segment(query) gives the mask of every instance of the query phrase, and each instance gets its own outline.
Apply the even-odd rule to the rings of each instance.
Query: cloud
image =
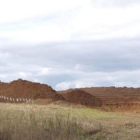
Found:
[[[126,40],[110,40],[99,42],[101,41],[71,42],[63,42],[34,45],[22,46],[11,46],[7,46],[1,47],[0,73],[1,75],[0,77],[2,81],[9,81],[21,78],[48,84],[54,88],[58,90],[77,87],[94,86],[108,86],[112,85],[119,86],[138,86],[139,84],[140,66],[139,61],[140,49],[139,47],[140,43],[138,39]]]
[[[0,23],[5,23],[19,21],[25,19],[27,19],[40,16],[49,15],[55,13],[56,13],[67,10],[72,8],[77,7],[80,5],[83,5],[87,3],[83,0],[70,0],[72,1],[58,0],[60,1],[54,0],[49,1],[43,0],[26,0],[22,1],[14,0],[12,1],[8,0],[4,0],[6,1],[2,1],[0,7]]]
[[[30,0],[28,1],[20,2],[16,0],[12,1],[6,0],[0,6],[0,37],[5,39],[12,44],[34,44],[38,43],[70,41],[75,41],[86,40],[84,41],[92,40],[96,40],[117,39],[122,38],[126,39],[140,37],[139,30],[140,32],[140,2],[130,0],[126,1],[125,0],[119,1],[110,0],[107,2],[102,1],[104,0],[94,1],[87,0],[87,1],[81,0],[83,1],[77,0],[68,1],[60,0],[59,2],[55,0],[51,1],[43,1],[45,0],[38,1],[34,1]],[[112,5],[110,6],[103,6],[101,5]],[[1,44],[8,43],[6,41]],[[10,6],[6,5],[9,2]],[[121,6],[125,5],[126,7]]]
[[[41,69],[41,70],[38,75],[45,75],[43,76],[48,75],[51,73],[52,68],[45,68]]]
[[[97,0],[93,1],[89,0],[73,0],[69,1],[59,0],[60,1],[52,0],[53,1],[37,0],[27,0],[20,2],[16,0],[11,1],[5,0],[0,4],[0,77],[2,81],[9,81],[20,78],[49,84],[58,90],[77,87],[92,86],[108,86],[112,85],[119,86],[139,86],[140,64],[139,65],[140,57],[140,40],[140,2],[133,0],[117,0],[119,1],[111,0],[106,1],[102,0]]]
[[[138,76],[139,78],[140,74],[140,68],[139,70],[131,71],[126,71],[128,70],[123,71],[111,72],[92,72],[87,74],[85,73],[84,72],[78,80],[68,81],[62,82],[57,84],[55,87],[56,90],[64,90],[72,88],[90,87],[107,86],[112,86],[121,87],[125,86],[132,87],[139,87],[140,81],[137,77]]]
[[[116,0],[118,1],[114,0],[110,0],[106,1],[102,0],[95,0],[90,2],[94,5],[92,6],[101,7],[125,7],[130,5],[139,4],[140,2],[136,0]]]

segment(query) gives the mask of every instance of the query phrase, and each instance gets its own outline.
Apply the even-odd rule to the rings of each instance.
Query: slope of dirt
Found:
[[[102,101],[99,99],[84,91],[80,90],[74,90],[69,92],[68,92],[64,94],[63,93],[63,97],[69,102],[73,102],[72,103],[84,105],[89,106],[102,106]]]
[[[55,100],[62,100],[64,99],[62,95],[60,95],[54,90],[49,86],[44,84],[36,83],[35,83],[28,81],[20,79],[19,80],[13,81],[9,83],[2,83],[1,81],[0,86],[0,95],[7,96],[5,97],[18,98],[24,98],[37,99],[41,98],[44,99],[49,98]]]
[[[140,101],[140,88],[135,88],[117,87],[118,88],[114,87],[92,87],[90,88],[80,88],[80,90],[82,90],[102,100],[104,104],[108,104],[125,103],[139,103]],[[70,90],[62,91],[58,91],[58,93],[62,94],[62,95],[68,92],[75,90],[76,89],[68,89]]]
[[[113,111],[118,112],[131,112],[140,113],[140,103],[120,103],[118,104],[109,104],[105,106],[104,106],[101,108],[105,111],[110,111],[113,112],[111,111],[115,112]]]

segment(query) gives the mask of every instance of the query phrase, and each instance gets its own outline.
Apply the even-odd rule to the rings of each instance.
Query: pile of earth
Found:
[[[126,104],[131,103],[129,104],[134,103],[140,103],[140,88],[136,88],[130,87],[129,88],[125,87],[90,87],[92,88],[87,88],[71,89],[63,91],[58,91],[59,94],[63,94],[62,95],[75,90],[81,90],[86,92],[102,100],[103,104],[114,104],[118,103],[122,104],[123,103],[128,103]]]
[[[63,96],[66,100],[67,101],[72,103],[84,105],[89,106],[95,106],[93,107],[97,106],[96,107],[102,106],[102,101],[94,96],[93,96],[90,94],[82,90],[75,90],[62,94]]]
[[[55,100],[64,100],[63,96],[59,94],[49,86],[45,84],[36,83],[20,79],[13,81],[9,83],[6,83],[0,82],[0,95],[13,98],[22,98],[39,99],[47,99],[47,98]]]

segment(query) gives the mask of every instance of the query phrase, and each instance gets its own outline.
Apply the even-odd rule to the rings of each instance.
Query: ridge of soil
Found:
[[[69,102],[73,102],[72,103],[84,105],[89,106],[95,106],[93,107],[97,106],[96,107],[102,106],[102,101],[96,97],[91,95],[91,94],[88,93],[82,90],[77,90],[79,89],[68,92],[64,94],[63,93],[63,97]]]
[[[140,103],[140,88],[134,88],[130,87],[132,88],[122,87],[92,87],[88,88],[80,88],[78,89],[86,92],[100,99],[101,99],[104,104],[108,104],[125,103]],[[76,89],[68,89],[70,90],[61,91],[57,91],[58,93],[62,95],[68,92],[75,90]]]
[[[55,100],[62,100],[64,99],[62,95],[59,94],[49,86],[45,84],[36,83],[20,79],[13,81],[9,83],[4,83],[0,82],[0,95],[7,96],[5,97],[18,98],[26,98],[37,99],[41,98],[44,99],[49,98]]]

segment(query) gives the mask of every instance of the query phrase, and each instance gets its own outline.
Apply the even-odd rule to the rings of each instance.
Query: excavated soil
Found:
[[[132,88],[122,87],[124,88],[118,87],[93,87],[89,88],[71,89],[63,91],[57,91],[57,92],[54,90],[49,86],[45,84],[36,83],[20,79],[10,82],[11,83],[6,83],[0,82],[0,102],[25,102],[30,100],[28,99],[32,99],[36,101],[34,102],[38,104],[59,103],[56,101],[59,101],[77,104],[96,107],[97,106],[105,106],[105,109],[118,110],[140,110],[140,88]],[[3,97],[3,96],[7,98],[3,98]]]
[[[24,98],[37,99],[41,99],[39,98],[44,99],[49,98],[55,100],[62,100],[64,99],[62,95],[60,95],[54,90],[49,86],[44,84],[30,82],[25,80],[19,79],[20,80],[13,81],[9,83],[4,83],[0,82],[0,96],[5,96],[11,98]]]
[[[92,88],[87,88],[71,89],[63,91],[58,91],[59,94],[63,95],[67,93],[71,92],[75,90],[81,90],[86,92],[95,97],[100,99],[102,102],[103,106],[105,106],[105,109],[112,111],[135,111],[140,110],[140,88],[136,88],[130,87],[132,88],[122,87],[90,87]]]
[[[132,103],[132,102],[136,103],[140,102],[140,88],[130,88],[122,87],[124,88],[118,87],[119,88],[113,87],[92,87],[90,88],[80,88],[80,90],[82,90],[102,100],[104,104],[108,104],[125,103]],[[70,90],[62,91],[58,91],[58,93],[63,95],[64,94],[71,91],[76,90],[74,89],[68,89]]]
[[[68,92],[64,94],[63,95],[65,99],[69,102],[70,102],[83,105],[90,106],[102,106],[102,101],[99,99],[84,91],[80,90],[75,90]]]
[[[118,112],[131,112],[140,113],[140,103],[120,103],[116,104],[110,104],[103,106],[102,105],[102,110],[109,112],[107,111],[111,112],[109,111],[113,112],[111,111],[115,112],[113,111]]]

